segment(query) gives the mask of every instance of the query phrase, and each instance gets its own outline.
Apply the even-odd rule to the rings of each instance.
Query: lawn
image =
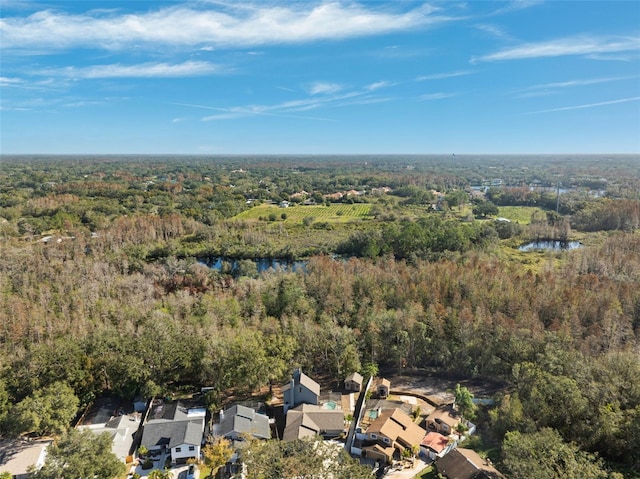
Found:
[[[369,214],[372,205],[367,203],[357,203],[353,204],[332,204],[328,206],[320,205],[306,206],[300,205],[296,205],[286,208],[282,208],[278,206],[265,204],[258,205],[235,216],[233,219],[246,220],[268,220],[275,215],[275,220],[287,223],[301,223],[306,218],[313,218],[313,221],[324,222],[347,222],[354,219],[366,218]],[[286,215],[284,221],[282,215]]]
[[[417,474],[415,475],[413,479],[436,479],[437,475],[435,469],[431,464]]]
[[[544,210],[538,207],[516,206],[501,206],[499,209],[499,216],[524,225],[530,224],[533,215],[536,214],[536,216],[541,215],[545,217]]]

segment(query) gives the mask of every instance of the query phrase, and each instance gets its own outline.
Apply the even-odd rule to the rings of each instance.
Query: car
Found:
[[[186,479],[194,479],[195,477],[195,465],[192,464],[188,467]]]

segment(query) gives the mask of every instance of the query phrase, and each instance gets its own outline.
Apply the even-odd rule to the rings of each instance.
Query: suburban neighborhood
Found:
[[[79,430],[87,430],[97,435],[106,433],[111,441],[111,451],[126,467],[127,478],[167,477],[185,479],[204,477],[202,472],[226,479],[245,477],[246,468],[242,463],[242,450],[253,441],[271,441],[321,440],[343,450],[371,469],[371,476],[392,478],[413,477],[431,465],[444,477],[450,479],[486,479],[503,477],[490,462],[473,451],[459,446],[477,427],[462,416],[453,403],[405,390],[395,392],[389,379],[381,377],[365,377],[357,371],[349,374],[335,391],[322,389],[319,383],[299,368],[294,368],[288,382],[282,384],[270,402],[248,401],[226,404],[223,409],[213,410],[207,406],[206,389],[181,398],[152,398],[130,402],[115,398],[100,398],[84,412],[74,427]],[[14,479],[25,479],[42,465],[51,439],[24,439],[0,443],[0,472]],[[223,463],[201,470],[206,462],[203,449],[225,440],[230,452]]]

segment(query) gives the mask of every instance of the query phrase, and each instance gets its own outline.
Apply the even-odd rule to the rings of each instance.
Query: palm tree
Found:
[[[168,469],[160,470],[156,469],[151,471],[148,475],[148,479],[172,479],[172,475],[170,471]]]

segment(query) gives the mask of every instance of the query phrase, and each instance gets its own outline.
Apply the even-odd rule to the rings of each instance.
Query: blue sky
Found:
[[[458,153],[640,153],[640,1],[415,2],[411,1],[275,1],[239,2],[208,0],[185,2],[155,1],[55,1],[1,0],[0,153],[28,153],[273,154]]]

